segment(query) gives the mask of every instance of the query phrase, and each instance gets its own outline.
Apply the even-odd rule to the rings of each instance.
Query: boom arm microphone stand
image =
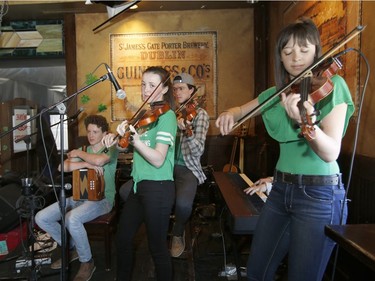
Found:
[[[37,280],[37,273],[35,261],[35,251],[34,246],[35,240],[33,231],[35,223],[34,224],[35,205],[33,193],[33,181],[30,176],[29,161],[29,155],[31,139],[30,135],[22,138],[26,145],[26,178],[21,178],[22,186],[22,194],[27,204],[30,208],[30,213],[26,215],[28,226],[27,251],[29,251],[29,243],[31,247],[31,271],[29,281],[33,281]],[[22,140],[18,139],[20,140],[15,140],[16,143]],[[30,256],[26,255],[26,259]]]
[[[61,173],[60,203],[61,217],[61,257],[62,263],[60,275],[60,280],[62,281],[66,280],[66,254],[65,250],[66,246],[65,215],[66,200],[65,196],[64,179],[64,155],[63,151],[64,145],[64,135],[63,124],[65,111],[66,109],[64,103],[97,84],[106,80],[111,80],[108,74],[101,77],[97,80],[82,88],[75,93],[65,98],[59,102],[52,105],[41,112],[39,114],[35,115],[15,126],[8,131],[0,134],[0,139],[4,136],[32,121],[43,114],[52,110],[57,107],[60,115],[60,145],[61,157],[60,161]]]

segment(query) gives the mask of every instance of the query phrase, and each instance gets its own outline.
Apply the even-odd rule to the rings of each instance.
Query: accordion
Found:
[[[81,200],[98,201],[104,199],[104,190],[105,186],[104,177],[100,175],[98,175],[94,169],[80,169],[73,171],[73,200]]]

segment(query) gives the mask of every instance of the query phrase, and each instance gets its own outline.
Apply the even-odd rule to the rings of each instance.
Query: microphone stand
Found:
[[[29,155],[31,139],[30,135],[27,136],[22,138],[26,145],[26,178],[21,178],[22,186],[22,193],[25,197],[24,196],[25,200],[29,200],[30,208],[30,215],[27,220],[29,233],[28,234],[27,253],[29,250],[30,243],[31,245],[31,271],[29,281],[33,281],[37,280],[37,270],[35,260],[35,250],[34,245],[35,241],[34,236],[34,232],[33,234],[35,224],[34,219],[35,208],[33,190],[33,180],[30,176],[29,161]],[[26,255],[26,259],[29,257]]]
[[[62,260],[60,275],[60,280],[66,280],[66,239],[65,219],[66,209],[65,211],[66,205],[66,197],[64,185],[64,152],[63,154],[64,148],[64,116],[66,108],[63,102],[57,108],[59,112],[60,116],[60,159],[61,181],[60,196],[59,200],[60,204],[61,220],[61,262]]]
[[[60,141],[61,161],[60,165],[61,169],[60,199],[61,221],[61,257],[62,263],[60,275],[60,280],[62,281],[66,280],[66,247],[65,212],[66,202],[64,184],[64,155],[63,151],[64,145],[64,132],[63,127],[64,115],[66,108],[64,103],[70,100],[86,90],[99,83],[109,79],[108,73],[97,80],[82,88],[75,93],[65,98],[59,102],[54,104],[37,114],[22,122],[10,129],[10,130],[0,134],[0,139],[4,136],[8,134],[41,116],[43,113],[48,112],[57,107],[60,115]]]

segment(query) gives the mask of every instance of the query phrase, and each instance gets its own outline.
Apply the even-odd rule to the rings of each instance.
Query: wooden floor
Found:
[[[186,240],[187,246],[185,251],[180,258],[173,258],[174,281],[205,281],[246,280],[242,277],[238,278],[235,269],[235,249],[239,250],[238,261],[240,272],[244,272],[251,241],[250,235],[232,236],[226,226],[226,219],[228,212],[224,202],[220,200],[217,191],[211,196],[198,193],[192,216],[186,230]],[[27,253],[21,245],[7,256],[0,257],[0,280],[23,280],[69,281],[73,279],[78,270],[80,264],[77,260],[70,264],[64,280],[61,276],[60,271],[50,269],[50,264],[43,265],[34,269],[30,267],[24,267],[17,271],[15,267],[17,257],[25,257]],[[323,281],[375,280],[375,273],[342,250],[340,250],[333,279],[332,270],[334,253],[332,256]],[[142,227],[136,237],[136,255],[133,278],[134,281],[155,281],[153,263],[148,248],[144,228]],[[105,271],[104,248],[102,242],[90,241],[96,268],[91,281],[110,281],[115,280],[116,264],[116,236],[112,242],[112,271]],[[275,281],[286,281],[286,265],[282,264],[279,269]],[[60,257],[61,249],[57,248],[51,254],[52,262]]]
[[[173,258],[174,281],[213,280],[237,280],[237,275],[233,271],[234,267],[234,258],[231,244],[231,240],[223,225],[220,214],[222,208],[216,204],[209,204],[207,205],[201,205],[196,207],[189,224],[186,229],[186,249],[180,258]],[[0,263],[0,280],[41,280],[52,281],[63,280],[59,270],[51,270],[49,264],[41,266],[34,270],[27,267],[23,268],[17,273],[15,269],[16,258],[25,256],[26,252],[20,246],[17,250],[5,257]],[[146,280],[150,281],[155,280],[153,264],[148,248],[144,227],[142,227],[136,237],[136,256],[133,280],[139,281]],[[91,280],[96,281],[103,281],[115,280],[116,264],[116,250],[115,239],[113,239],[112,258],[112,271],[105,271],[104,262],[104,248],[102,242],[98,241],[92,241],[91,246],[96,267],[96,270]],[[78,261],[74,261],[70,265],[64,280],[72,280],[77,272],[80,264]],[[245,241],[244,254],[242,255],[242,267],[246,264],[249,241]],[[56,248],[52,253],[52,262],[60,256],[61,252],[61,248]],[[36,277],[30,277],[32,273],[36,273]],[[227,267],[227,276],[224,270]]]

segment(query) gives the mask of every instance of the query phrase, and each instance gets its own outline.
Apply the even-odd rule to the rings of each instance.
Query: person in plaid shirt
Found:
[[[185,248],[185,224],[189,219],[192,211],[192,207],[198,185],[203,183],[206,178],[200,163],[200,159],[204,151],[206,136],[209,125],[209,117],[206,111],[202,108],[198,107],[194,107],[185,117],[178,114],[178,129],[176,141],[175,161],[174,172],[174,178],[176,191],[175,212],[175,221],[172,233],[171,254],[172,257],[179,257],[183,252]],[[175,99],[178,104],[182,105],[187,102],[190,103],[190,99],[197,89],[193,77],[186,73],[180,73],[173,79],[173,90]],[[188,111],[186,106],[181,112]]]

